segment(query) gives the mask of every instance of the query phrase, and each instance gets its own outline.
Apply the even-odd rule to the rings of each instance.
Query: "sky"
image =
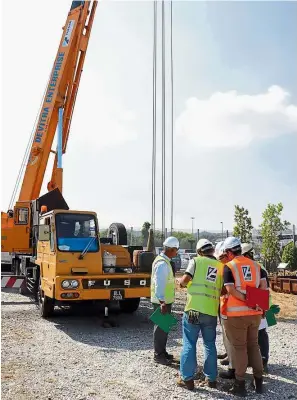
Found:
[[[222,220],[226,229],[232,229],[235,203],[248,208],[255,228],[261,223],[261,216],[268,203],[282,202],[284,206],[283,218],[297,224],[297,188],[296,171],[297,127],[297,97],[296,2],[200,2],[173,1],[174,114],[174,229],[191,229],[191,217],[195,217],[194,229],[220,230]],[[71,209],[93,210],[97,212],[100,226],[107,227],[113,222],[122,222],[128,227],[138,227],[151,218],[152,79],[153,17],[153,2],[101,1],[98,5],[75,108],[67,150],[63,158],[64,178],[63,194]],[[1,210],[6,211],[26,147],[56,53],[71,1],[41,2],[37,0],[15,1],[3,0],[2,5],[2,75],[2,152],[1,156],[2,170]],[[169,18],[169,2],[166,6],[166,179],[166,225],[170,229],[170,160],[171,116]],[[157,114],[157,181],[156,226],[161,227],[161,51],[161,33],[159,25],[158,35]],[[45,180],[43,194],[50,175],[51,163]],[[161,6],[159,2],[158,9],[160,20]]]

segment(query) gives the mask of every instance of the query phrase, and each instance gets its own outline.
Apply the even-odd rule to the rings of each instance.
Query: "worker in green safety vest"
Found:
[[[175,298],[175,281],[173,269],[171,263],[171,259],[177,256],[179,248],[179,242],[177,238],[173,237],[168,237],[163,244],[163,250],[159,256],[157,256],[152,265],[151,288],[151,301],[155,310],[160,307],[162,314],[171,313],[171,308]],[[154,341],[154,358],[155,362],[165,365],[170,364],[174,359],[173,355],[169,354],[166,349],[168,334],[162,330],[159,326],[155,325],[153,337]]]
[[[263,364],[263,368],[266,373],[268,372],[269,349],[269,339],[268,334],[266,329],[268,326],[265,316],[264,315],[259,326],[258,337],[258,342],[262,358]],[[250,259],[254,260],[254,251],[252,243],[244,243],[241,245],[242,249],[242,255]],[[261,267],[266,273],[267,287],[269,287],[268,273],[264,266],[260,263],[258,263]],[[271,307],[272,303],[271,294],[269,297],[269,306]]]
[[[190,390],[194,390],[194,378],[196,373],[197,367],[196,347],[200,331],[203,339],[205,358],[204,367],[205,383],[212,388],[216,387],[217,369],[216,330],[219,307],[220,297],[223,285],[223,264],[214,257],[214,246],[208,239],[200,239],[197,244],[196,248],[198,256],[191,260],[180,282],[180,287],[187,287],[187,300],[182,322],[183,334],[183,346],[180,363],[180,377],[177,383],[180,386],[185,387]]]

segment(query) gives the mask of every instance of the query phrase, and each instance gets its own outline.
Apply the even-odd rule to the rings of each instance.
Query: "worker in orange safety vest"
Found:
[[[250,286],[262,289],[267,291],[266,273],[257,262],[242,256],[241,241],[235,237],[229,237],[224,242],[224,249],[228,262],[224,267],[224,282],[228,295],[225,327],[226,335],[231,345],[235,371],[235,379],[234,384],[231,390],[233,394],[246,396],[245,379],[245,375],[249,362],[253,370],[254,380],[254,384],[257,393],[263,393],[263,367],[262,360],[258,344],[258,331],[263,312],[262,310],[258,309],[249,308],[246,302],[246,287]]]

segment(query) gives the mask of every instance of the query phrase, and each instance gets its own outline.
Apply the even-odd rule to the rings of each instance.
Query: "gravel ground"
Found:
[[[218,390],[202,388],[197,388],[193,393],[177,387],[178,368],[155,365],[152,358],[152,326],[148,318],[152,310],[147,300],[143,300],[138,311],[133,316],[114,315],[120,326],[116,328],[106,329],[101,326],[102,317],[95,312],[61,311],[50,321],[42,320],[39,316],[37,306],[28,299],[18,294],[2,293],[2,398],[6,400],[31,400],[35,399],[50,400],[137,400],[198,399],[228,399],[233,398],[226,391],[230,384],[219,380]],[[279,322],[277,326],[269,329],[271,354],[269,375],[265,377],[266,395],[256,396],[250,390],[248,398],[285,399],[297,399],[297,320]],[[178,298],[174,310],[179,320],[179,325],[170,335],[168,350],[179,357],[181,349],[181,321],[184,293],[178,293]],[[218,327],[218,351],[223,351],[220,327]],[[202,345],[198,346],[198,361],[202,360]],[[252,376],[249,369],[247,380]]]

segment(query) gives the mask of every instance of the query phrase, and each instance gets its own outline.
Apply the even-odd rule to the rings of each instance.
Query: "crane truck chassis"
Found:
[[[22,209],[17,215],[21,215],[24,222],[30,217],[32,228],[31,232],[32,254],[20,254],[14,257],[14,262],[17,267],[16,273],[25,276],[26,290],[33,294],[39,303],[41,316],[46,318],[53,315],[55,305],[61,306],[89,301],[119,302],[120,311],[130,313],[135,312],[139,305],[141,297],[150,297],[150,289],[151,267],[154,256],[153,252],[144,252],[146,259],[140,258],[137,265],[133,265],[133,252],[142,248],[140,246],[126,246],[127,234],[125,228],[122,224],[114,223],[109,228],[107,238],[100,238],[97,216],[95,212],[69,210],[68,206],[59,190],[55,189],[30,204],[30,208],[23,204]],[[104,265],[104,252],[116,256],[115,266]],[[53,210],[47,211],[50,205],[54,206]],[[57,205],[63,205],[63,209],[58,209]]]

